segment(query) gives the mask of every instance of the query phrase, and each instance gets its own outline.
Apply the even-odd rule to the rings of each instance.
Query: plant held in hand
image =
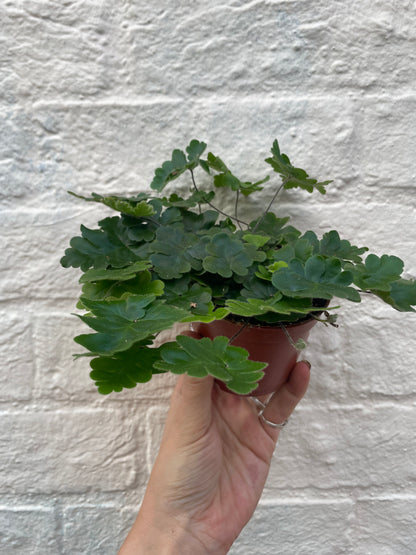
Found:
[[[193,139],[185,151],[174,150],[171,159],[156,169],[150,192],[130,197],[93,195],[89,197],[76,196],[89,202],[99,202],[117,211],[118,215],[101,220],[94,230],[81,225],[81,235],[73,238],[61,261],[62,266],[81,268],[82,293],[77,306],[87,312],[79,317],[95,332],[76,336],[75,341],[86,349],[91,357],[92,377],[101,393],[106,394],[150,380],[153,374],[167,372],[203,377],[209,374],[224,382],[231,391],[246,395],[256,388],[267,362],[249,359],[247,350],[233,345],[234,337],[195,338],[182,336],[160,347],[152,347],[156,335],[178,323],[198,322],[208,324],[226,319],[239,322],[246,326],[273,326],[284,330],[290,342],[293,325],[315,319],[334,325],[336,317],[327,306],[334,297],[360,303],[362,293],[371,293],[400,311],[416,311],[416,281],[402,278],[403,262],[397,256],[368,254],[364,259],[367,248],[353,246],[333,229],[320,238],[312,231],[302,232],[288,224],[289,217],[279,217],[270,210],[281,189],[299,188],[311,193],[325,194],[329,181],[318,182],[301,169],[294,167],[275,141],[266,161],[281,178],[272,199],[261,215],[250,222],[243,222],[238,215],[239,202],[262,189],[269,177],[253,183],[239,180],[219,157],[209,153],[204,159],[205,143]],[[187,173],[190,186],[189,194],[184,199],[175,193],[165,196],[165,186]],[[234,214],[226,214],[214,204],[217,188],[225,188],[234,198]],[[197,186],[194,173],[197,168],[205,172],[204,187]]]

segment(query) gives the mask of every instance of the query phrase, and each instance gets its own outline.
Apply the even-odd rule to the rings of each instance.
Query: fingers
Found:
[[[264,418],[274,423],[282,423],[289,418],[295,408],[306,392],[309,383],[310,373],[310,364],[306,361],[297,362],[284,385],[279,390],[274,393],[263,412]],[[266,423],[261,421],[265,429],[270,436],[276,439],[279,433],[279,429],[273,428]]]

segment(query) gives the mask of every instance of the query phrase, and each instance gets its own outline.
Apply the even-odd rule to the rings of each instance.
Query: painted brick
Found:
[[[37,367],[35,397],[51,397],[59,399],[71,399],[75,400],[86,399],[92,400],[98,396],[94,383],[89,377],[90,368],[88,359],[81,358],[75,361],[72,355],[83,351],[71,338],[86,331],[85,327],[79,319],[69,315],[46,314],[40,315],[38,314],[35,319],[34,332]],[[61,346],[58,350],[55,345]]]
[[[59,261],[66,246],[62,226],[56,225],[45,229],[37,227],[24,228],[17,232],[1,226],[0,245],[3,255],[3,262],[2,279],[3,285],[0,299],[5,300],[15,299],[52,298],[74,296],[75,286],[78,276],[76,272],[70,273],[60,266]]]
[[[350,533],[351,542],[353,546],[353,553],[359,555],[413,555],[415,551],[416,505],[416,498],[404,498],[364,499],[358,499],[355,510],[355,522]]]
[[[348,342],[343,357],[345,371],[348,377],[352,395],[360,396],[364,399],[373,393],[386,396],[403,395],[408,396],[416,393],[416,378],[414,370],[414,362],[416,354],[416,345],[408,339],[416,336],[416,321],[413,314],[405,314],[392,310],[387,310],[374,302],[365,305],[372,308],[368,314],[359,314],[357,310],[348,315],[348,322],[345,327]]]
[[[117,552],[127,533],[123,521],[120,509],[116,506],[96,505],[89,506],[69,506],[64,509],[63,516],[63,555],[81,554],[96,555],[113,555]]]
[[[86,2],[75,10],[64,4],[57,9],[52,2],[37,2],[30,0],[23,4],[3,7],[3,38],[9,42],[19,41],[20,47],[17,56],[11,56],[6,75],[10,91],[6,98],[9,102],[22,98],[101,98],[107,95],[195,95],[219,93],[224,95],[271,94],[296,90],[310,94],[310,90],[369,89],[382,88],[394,91],[411,86],[411,78],[415,65],[414,56],[402,56],[414,38],[413,21],[416,9],[409,3],[400,11],[383,1],[375,7],[366,1],[360,8],[360,18],[353,4],[341,4],[335,0],[317,2],[312,13],[309,3],[304,0],[266,3],[214,2],[208,6],[200,1],[195,2],[191,11],[183,4],[163,2],[156,7],[143,9],[142,5],[122,4],[116,7],[108,2]]]
[[[364,182],[374,189],[381,188],[394,191],[399,187],[408,187],[414,190],[414,184],[416,176],[416,162],[414,158],[413,130],[416,124],[416,96],[391,97],[366,98],[362,102],[361,119],[359,127],[363,141],[363,147],[361,151],[361,163],[364,175]],[[380,129],[383,129],[383,138],[380,137]]]
[[[10,372],[8,379],[3,379],[0,391],[0,400],[26,400],[31,398],[34,378],[33,343],[32,332],[32,325],[27,315],[12,313],[2,310],[0,313],[0,360],[6,361]]]
[[[342,406],[323,408],[332,401],[320,399],[319,405],[298,409],[289,425],[281,435],[266,486],[266,497],[270,497],[279,488],[317,488],[334,492],[343,487],[381,487],[400,492],[414,493],[416,474],[416,445],[409,440],[416,424],[416,415],[413,406],[408,407],[391,404],[361,406],[346,408]]]
[[[415,3],[405,1],[400,9],[385,0],[362,1],[359,5],[331,0],[310,3],[306,0],[272,0],[265,2],[222,0],[183,2],[64,2],[20,0],[0,5],[0,183],[1,301],[2,305],[1,394],[0,490],[3,495],[0,517],[0,551],[7,553],[62,553],[115,552],[119,544],[101,541],[102,535],[123,538],[133,517],[160,441],[174,376],[156,376],[149,384],[109,397],[98,396],[89,380],[87,359],[72,363],[77,319],[69,317],[79,293],[78,271],[60,269],[59,260],[81,221],[91,227],[112,212],[69,197],[65,191],[135,193],[146,189],[157,166],[194,137],[204,140],[244,179],[261,178],[269,172],[263,161],[275,136],[292,161],[322,179],[335,179],[325,197],[285,190],[275,206],[279,214],[289,213],[297,227],[323,232],[336,228],[354,244],[370,246],[377,254],[394,253],[405,260],[408,276],[416,276],[414,75]],[[311,385],[305,399],[281,437],[262,503],[253,521],[235,545],[235,553],[311,553],[407,554],[416,540],[414,521],[415,477],[415,383],[409,362],[415,359],[414,314],[400,314],[370,299],[361,305],[341,302],[340,329],[315,328],[306,355],[313,363]],[[274,192],[275,178],[249,209],[242,202],[240,215],[249,219]],[[220,208],[233,209],[219,191]],[[190,186],[185,179],[178,192]]]
[[[83,400],[91,402],[124,401],[131,399],[136,400],[147,398],[165,399],[169,397],[173,386],[177,378],[171,374],[165,375],[155,375],[150,382],[141,384],[132,389],[126,389],[119,393],[113,393],[108,396],[103,396],[98,393],[93,380],[88,376],[91,371],[88,358],[73,359],[73,353],[80,353],[84,350],[72,340],[78,334],[92,332],[89,328],[72,314],[37,314],[34,320],[34,336],[37,364],[35,398],[49,397],[61,400]],[[188,326],[180,326],[176,325],[173,329],[162,332],[158,337],[158,344],[172,340]]]
[[[261,103],[251,98],[230,103],[225,100],[215,101],[205,99],[193,102],[191,112],[188,105],[178,101],[149,101],[134,105],[119,105],[111,101],[104,105],[75,105],[71,106],[40,104],[31,114],[18,109],[0,112],[5,130],[0,141],[0,151],[6,160],[6,171],[1,202],[8,208],[17,197],[27,206],[45,209],[63,208],[71,202],[77,211],[84,204],[67,196],[68,188],[85,194],[92,192],[126,192],[147,189],[156,168],[169,157],[174,148],[185,148],[193,137],[206,141],[210,149],[222,155],[236,172],[246,172],[248,178],[257,179],[273,172],[263,161],[269,153],[273,140],[278,137],[284,149],[298,165],[302,165],[326,179],[332,177],[333,167],[337,165],[339,174],[344,179],[352,179],[357,173],[354,163],[355,151],[353,125],[354,104],[347,98],[341,99],[326,96],[313,98],[265,99]],[[189,187],[191,181],[181,180],[182,186]],[[197,180],[206,179],[201,170]],[[304,146],[314,143],[313,151]],[[299,195],[292,191],[291,196],[296,199]],[[319,133],[322,128],[327,130],[326,134]],[[326,154],[317,156],[316,152]]]
[[[134,419],[124,420],[122,413],[118,410],[86,410],[73,408],[69,410],[15,413],[2,412],[0,420],[2,442],[0,472],[0,491],[4,493],[35,493],[99,491],[121,490],[135,485],[137,471],[140,467],[140,461],[144,459],[144,454],[140,446],[136,444],[137,425]],[[13,444],[8,443],[7,437],[13,437]]]
[[[252,519],[234,544],[230,551],[230,555],[247,555],[252,552],[258,555],[294,554],[299,555],[339,555],[350,552],[350,542],[347,536],[352,509],[352,503],[348,501],[316,501],[312,502],[279,500],[274,502],[260,503]]]
[[[60,554],[57,530],[58,523],[54,510],[43,506],[17,506],[12,507],[0,506],[0,553],[14,555],[33,555],[37,554],[54,555]]]
[[[325,327],[317,323],[310,336],[307,349],[299,356],[308,360],[312,363],[311,381],[305,402],[313,405],[323,399],[344,403],[360,399],[364,401],[374,395],[389,397],[414,395],[416,391],[416,380],[413,369],[413,361],[416,356],[416,345],[409,338],[413,336],[416,323],[413,313],[402,313],[394,310],[377,299],[367,295],[360,304],[342,302],[342,308],[337,310],[339,328]]]
[[[7,98],[11,101],[20,98],[37,98],[41,96],[53,97],[60,94],[65,97],[96,96],[112,88],[124,78],[125,70],[119,60],[128,44],[128,38],[124,30],[111,15],[114,10],[107,3],[89,1],[77,6],[66,4],[54,5],[51,1],[41,2],[30,0],[23,3],[18,2],[11,5],[2,6],[2,40],[15,45],[13,50],[18,49],[18,55],[10,53],[7,75],[10,92]]]

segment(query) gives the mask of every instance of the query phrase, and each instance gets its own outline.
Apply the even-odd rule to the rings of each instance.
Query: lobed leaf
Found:
[[[363,264],[358,264],[354,266],[350,265],[348,267],[353,273],[354,282],[359,288],[372,290],[373,289],[381,291],[389,291],[391,287],[391,283],[399,279],[403,270],[404,265],[402,260],[395,256],[383,255],[379,257],[373,254],[369,254]]]
[[[105,280],[108,281],[124,281],[133,279],[138,273],[147,269],[152,265],[147,261],[138,261],[126,267],[119,269],[89,269],[83,274],[79,280],[80,283],[93,282]]]
[[[80,267],[82,271],[86,271],[92,267],[96,269],[102,269],[110,267],[115,268],[123,268],[139,260],[141,257],[134,252],[130,247],[131,243],[127,236],[126,229],[122,227],[121,221],[119,217],[107,218],[99,222],[101,229],[93,230],[81,225],[81,236],[73,237],[70,242],[70,248],[65,250],[65,254],[61,261],[62,267]]]
[[[264,160],[272,166],[274,170],[282,176],[285,189],[296,188],[300,188],[311,193],[315,190],[317,190],[322,194],[326,193],[325,187],[332,182],[331,180],[327,181],[319,182],[316,179],[310,178],[308,174],[302,169],[293,167],[287,155],[280,152],[278,141],[276,139],[271,150],[272,157]]]
[[[86,197],[69,192],[72,195],[78,198],[91,202],[98,202],[107,206],[124,214],[136,217],[147,217],[152,216],[155,212],[154,208],[146,202],[150,197],[145,193],[141,193],[134,197],[128,197],[112,195],[104,196],[94,193],[92,193],[91,197]]]
[[[140,273],[133,278],[122,282],[106,280],[101,280],[93,283],[89,281],[83,285],[82,292],[82,297],[93,300],[103,300],[107,298],[116,299],[128,294],[162,296],[164,291],[164,283],[159,280],[152,280],[152,274],[147,270]],[[81,300],[78,308],[85,308]]]
[[[383,301],[391,305],[397,310],[405,312],[415,312],[414,306],[416,306],[416,280],[411,280],[399,279],[391,283],[390,291],[374,291]]]
[[[187,170],[195,168],[199,162],[199,158],[206,148],[206,144],[193,139],[186,149],[188,155],[188,159],[183,151],[176,149],[172,152],[172,156],[171,160],[164,162],[161,167],[156,169],[154,178],[150,186],[151,188],[160,192],[171,181],[177,178]]]
[[[348,241],[344,239],[341,239],[337,231],[333,230],[324,234],[322,239],[319,241],[315,233],[311,231],[306,232],[301,238],[308,241],[313,247],[314,254],[319,254],[330,257],[334,256],[338,258],[342,261],[351,261],[356,263],[360,263],[363,260],[361,255],[368,251],[368,247],[358,247],[354,246]]]
[[[99,393],[106,395],[112,392],[120,392],[124,388],[133,388],[139,383],[144,383],[152,379],[154,363],[160,359],[160,348],[148,348],[150,342],[144,341],[135,344],[129,349],[120,353],[117,353],[112,356],[94,358],[89,362],[92,369],[90,376],[95,382]]]
[[[164,197],[161,199],[164,206],[168,207],[189,208],[195,207],[199,204],[205,204],[210,202],[215,196],[215,192],[213,191],[208,192],[194,191],[188,198],[184,199],[180,197],[175,193],[172,193],[169,198]],[[217,215],[218,218],[218,212]]]
[[[286,226],[286,225],[290,218],[289,217],[281,218],[277,218],[272,212],[268,212],[264,217],[256,219],[250,223],[249,229],[261,234],[266,235],[272,238],[274,243],[278,243],[280,245],[284,244],[290,241],[296,240],[301,234],[301,232],[292,226]]]
[[[269,176],[257,182],[243,182],[234,175],[232,173],[223,161],[222,159],[214,155],[210,152],[204,164],[205,169],[209,170],[210,168],[220,173],[214,176],[214,185],[217,187],[228,187],[235,191],[240,191],[243,195],[247,196],[256,191],[263,190],[260,186],[269,180]]]
[[[261,315],[272,312],[282,315],[297,314],[308,314],[315,311],[322,311],[322,308],[312,306],[312,299],[282,298],[282,294],[278,291],[272,298],[266,299],[256,299],[248,298],[244,301],[240,300],[228,300],[226,306],[230,311],[233,314],[245,317],[251,317]]]
[[[95,301],[82,297],[81,302],[93,314],[78,317],[98,333],[92,334],[84,334],[76,337],[75,341],[93,353],[109,356],[128,349],[135,343],[163,330],[169,328],[190,313],[184,309],[165,305],[163,300],[155,300],[154,295],[130,295],[123,299],[113,300]]]
[[[264,252],[258,251],[254,245],[245,244],[236,237],[225,232],[221,232],[216,234],[212,237],[210,242],[206,243],[205,249],[208,254],[203,260],[203,268],[209,272],[218,274],[224,277],[231,277],[233,273],[242,276],[248,275],[248,268],[256,261],[260,261],[264,260],[266,256]]]
[[[180,278],[182,274],[189,272],[193,268],[199,271],[202,267],[202,263],[191,253],[190,249],[198,240],[197,236],[186,232],[176,227],[166,227],[159,228],[156,234],[156,239],[153,243],[152,248],[155,254],[150,255],[150,260],[153,265],[156,272],[163,279],[169,279]]]
[[[188,373],[192,377],[203,377],[210,375],[225,382],[229,389],[239,394],[246,394],[256,389],[258,380],[263,376],[262,370],[268,364],[264,363],[248,360],[248,353],[244,348],[230,346],[227,338],[222,336],[212,339],[204,338],[199,340],[185,336],[178,336],[176,343],[167,343],[161,347],[161,361],[155,362],[154,366],[158,369],[178,374]]]
[[[335,258],[326,258],[319,255],[313,255],[304,265],[299,259],[294,259],[290,261],[288,267],[284,267],[277,270],[272,277],[272,284],[286,296],[299,298],[304,297],[330,299],[334,296],[345,298],[355,302],[360,302],[361,299],[358,290],[348,286],[352,283],[353,277],[352,272],[343,271],[340,261]]]

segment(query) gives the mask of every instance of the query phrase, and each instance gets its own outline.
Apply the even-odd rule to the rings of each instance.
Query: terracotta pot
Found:
[[[260,381],[258,386],[252,393],[257,396],[265,395],[273,392],[285,382],[298,357],[298,352],[292,344],[284,331],[281,327],[259,326],[248,326],[233,340],[232,345],[243,347],[248,351],[250,360],[267,362],[268,366],[264,369],[265,375]],[[225,336],[231,339],[242,326],[227,320],[218,320],[208,324],[196,322],[192,324],[192,329],[202,336],[212,339],[217,336]],[[294,343],[299,339],[306,340],[312,327],[316,324],[316,319],[311,319],[295,324],[289,324],[285,326]],[[228,391],[224,382],[219,382],[221,386]]]

